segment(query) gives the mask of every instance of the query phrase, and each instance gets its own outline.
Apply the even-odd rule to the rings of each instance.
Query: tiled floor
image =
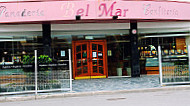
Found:
[[[74,80],[73,83],[73,91],[77,92],[81,92],[98,91],[103,91],[120,90],[134,89],[149,88],[160,87],[159,80],[159,76],[157,75],[153,75],[149,76],[145,75],[140,76],[142,77],[130,78],[114,78],[98,79],[94,79],[78,80]]]
[[[93,79],[77,80],[73,80],[73,84],[72,89],[73,87],[73,93],[78,92],[83,92],[100,91],[106,91],[121,90],[136,89],[149,88],[160,87],[159,80],[159,76],[157,75],[141,75],[141,77],[131,78],[127,77],[119,78],[113,78],[97,79]],[[47,94],[52,94],[61,93],[59,92],[49,92],[47,93],[40,93],[40,95]],[[23,94],[19,95],[15,95],[17,96],[21,96],[32,95],[34,94]],[[67,86],[70,84],[68,83],[65,85]],[[64,91],[63,91],[62,93],[68,93]],[[12,95],[8,95],[6,96],[10,96]],[[14,94],[13,96],[15,96]]]

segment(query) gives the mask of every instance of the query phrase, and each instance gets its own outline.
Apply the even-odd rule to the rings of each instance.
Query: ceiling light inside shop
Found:
[[[26,39],[0,39],[0,42],[11,41],[26,41]]]
[[[165,34],[163,35],[150,35],[144,36],[145,38],[152,37],[170,37],[183,36],[189,36],[190,34]]]
[[[158,33],[156,34],[163,33],[169,33],[172,32],[170,33],[178,32],[176,33],[183,32],[189,32],[190,30],[189,28],[179,28],[175,29],[177,28],[170,29],[166,28],[162,29],[164,28],[156,29],[151,28],[147,29],[139,29],[138,32],[140,34],[144,34],[151,33],[149,34],[154,33]]]
[[[9,52],[4,52],[4,54],[7,54]]]
[[[22,54],[26,54],[25,50],[24,52],[23,50]]]

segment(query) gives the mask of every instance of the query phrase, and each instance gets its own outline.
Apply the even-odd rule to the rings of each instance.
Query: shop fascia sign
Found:
[[[179,10],[178,9],[174,7],[170,8],[171,7],[167,8],[169,7],[164,7],[161,5],[157,5],[155,6],[151,4],[144,4],[143,8],[144,6],[143,11],[144,9],[144,15],[149,16],[178,16],[179,12],[178,14]]]
[[[69,3],[63,4],[63,10],[65,14],[64,15],[65,17],[74,15],[72,14],[79,15],[85,18],[86,17],[91,18],[91,16],[96,15],[92,18],[112,18],[112,16],[118,16],[122,18],[137,18],[142,17],[140,18],[146,17],[151,19],[151,17],[155,17],[156,16],[157,18],[162,17],[162,18],[166,17],[173,18],[177,17],[179,13],[179,11],[175,6],[163,5],[163,3],[147,2],[131,2],[121,1],[117,2],[116,1],[112,2],[108,2],[93,3],[86,3],[82,8],[78,9],[75,10],[75,7],[79,7],[74,3]],[[93,13],[93,15],[89,15],[89,13]]]
[[[115,8],[115,6],[117,3],[118,2],[113,2],[113,4],[112,2],[110,6],[109,3],[100,3],[97,10],[98,10],[98,15],[96,12],[97,16],[96,14],[97,17],[108,16],[118,16],[125,17],[127,16],[128,8],[126,7],[122,8],[122,7]],[[83,15],[88,16],[90,5],[91,4],[87,4],[86,6],[86,10],[85,9],[85,8],[78,9],[76,13],[78,15],[83,16],[85,16]],[[85,14],[84,11],[85,11],[87,12]]]
[[[40,16],[44,16],[44,10],[36,9],[32,9],[32,10],[25,8],[20,10],[16,10],[10,11],[9,10],[6,6],[0,6],[0,17],[8,17],[6,18],[11,17],[15,17],[13,18],[20,17],[31,17]]]
[[[65,20],[75,20],[76,15],[80,15],[82,20],[83,19],[110,19],[114,16],[118,16],[118,19],[182,19],[180,20],[186,19],[190,20],[190,14],[187,14],[190,9],[190,4],[182,3],[159,2],[149,1],[108,1],[104,2],[92,1],[55,1],[53,2],[35,2],[13,3],[1,3],[0,6],[0,23],[12,22],[33,21],[38,21]],[[180,13],[180,10],[184,11]]]
[[[75,9],[79,6],[75,4],[77,3],[75,2],[63,2],[59,10],[57,11],[56,9],[53,11],[61,14],[60,16],[64,18],[65,17],[71,17],[75,15],[85,16],[89,16],[89,18],[95,17],[94,16],[90,16],[89,13],[91,13],[97,14],[93,12],[97,11],[96,10],[94,6],[97,3],[91,2],[88,3],[84,2],[84,6],[81,6],[86,8],[83,8]],[[52,7],[48,7],[43,9],[36,7],[31,9],[23,8],[16,8],[11,10],[4,4],[5,5],[0,5],[0,17],[5,17],[10,18],[10,17],[14,18],[19,17],[35,17],[44,16],[45,18],[44,11],[45,11],[49,8],[51,8]],[[108,7],[109,3],[100,3],[98,7],[99,14],[97,15],[98,17],[107,16],[112,16],[116,15],[119,16],[126,17],[126,15],[128,11],[128,9],[119,8],[115,8],[115,6],[117,2],[114,2],[109,6]],[[16,6],[22,7],[22,4],[24,3],[17,4],[15,3]],[[28,3],[29,6],[30,8],[30,3]],[[56,5],[57,4],[53,5],[56,6]],[[48,13],[51,14],[51,12]],[[55,3],[57,3],[56,1]]]

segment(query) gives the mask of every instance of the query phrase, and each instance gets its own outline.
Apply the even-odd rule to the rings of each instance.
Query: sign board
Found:
[[[45,21],[66,20],[76,20],[76,16],[79,15],[81,16],[81,19],[112,19],[114,15],[115,16],[118,16],[118,19],[160,19],[167,20],[165,19],[182,20],[190,20],[190,3],[185,3],[171,2],[165,1],[167,2],[145,1],[45,1],[41,2],[18,2],[14,3],[14,2],[1,3],[0,6],[0,23],[26,22],[39,21]]]
[[[182,61],[188,61],[188,57],[177,57],[175,58],[162,58],[162,62],[169,62]]]
[[[110,50],[108,50],[108,56],[112,56],[112,51]]]
[[[65,57],[65,50],[61,50],[61,57]]]
[[[93,36],[85,36],[85,39],[89,40],[93,40],[94,39]]]
[[[97,57],[97,52],[93,52],[93,56],[91,57],[95,57],[93,58]]]

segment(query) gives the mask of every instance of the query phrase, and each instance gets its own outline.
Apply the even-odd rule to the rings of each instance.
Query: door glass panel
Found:
[[[80,52],[81,50],[81,46],[80,45],[76,47],[76,52]]]
[[[88,74],[92,76],[101,75],[105,74],[104,69],[104,59],[105,57],[103,53],[104,49],[103,50],[104,46],[104,45],[101,44],[103,43],[98,43],[94,42],[94,44],[91,42],[84,42],[83,44],[75,46],[76,47],[75,50],[76,50],[75,54],[76,58],[75,56],[76,62],[75,60],[76,64],[76,72],[75,72],[77,76],[86,76]],[[82,42],[78,43],[79,44]]]
[[[87,45],[85,44],[82,45],[82,50],[87,50]]]
[[[83,58],[86,58],[87,56],[87,52],[85,50],[82,55]]]
[[[93,73],[98,73],[97,66],[93,66]]]
[[[83,74],[82,73],[82,72],[81,68],[78,68],[77,71],[77,75]]]
[[[99,60],[99,66],[103,66],[103,60]]]
[[[88,73],[88,68],[87,67],[83,67],[83,73]]]
[[[96,44],[92,44],[92,50],[97,50],[97,45]]]
[[[99,67],[99,73],[104,74],[103,67]]]
[[[83,59],[83,65],[87,65],[87,59]]]
[[[102,45],[98,45],[98,51],[102,51]]]
[[[97,59],[94,59],[93,61],[93,65],[97,65]]]
[[[78,60],[77,63],[77,67],[80,67],[81,65],[81,60]]]
[[[81,53],[78,53],[77,55],[77,59],[81,59]]]

